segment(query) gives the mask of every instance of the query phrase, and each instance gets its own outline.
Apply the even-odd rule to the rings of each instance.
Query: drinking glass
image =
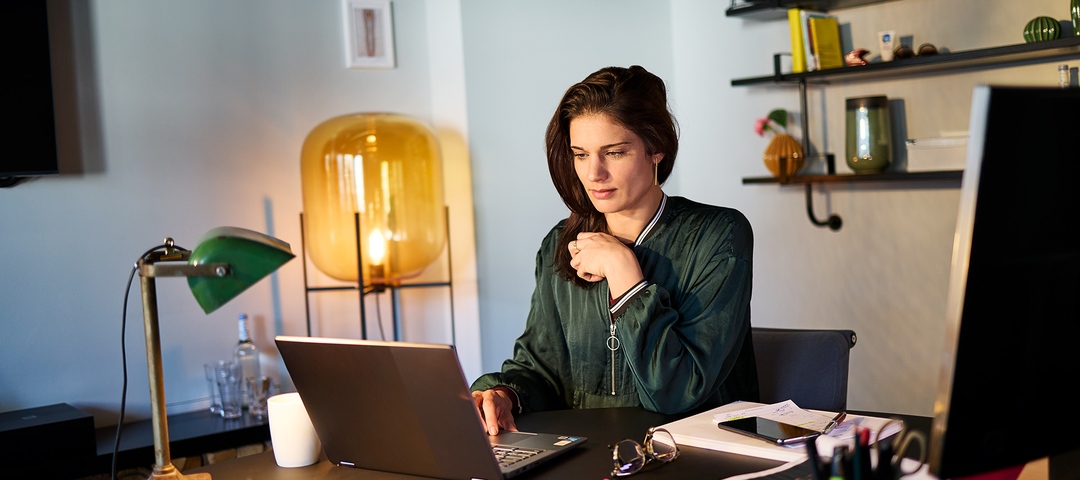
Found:
[[[216,375],[215,370],[218,363],[222,363],[221,361],[213,363],[208,363],[204,364],[204,373],[207,381],[210,398],[210,413],[220,413],[221,409],[221,399],[220,392],[217,386]]]
[[[267,414],[267,399],[273,395],[273,388],[272,379],[267,376],[260,376],[260,377],[247,379],[248,385],[248,391],[251,392],[251,401],[248,406],[250,414],[261,417]]]
[[[242,376],[239,364],[232,362],[220,362],[215,368],[215,376],[220,393],[222,406],[220,412],[222,417],[231,419],[240,417],[242,413],[242,395],[241,382]]]

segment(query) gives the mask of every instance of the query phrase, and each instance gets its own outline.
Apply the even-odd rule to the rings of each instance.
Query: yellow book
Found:
[[[802,9],[799,13],[801,21],[800,26],[802,33],[803,51],[803,55],[805,63],[805,71],[814,71],[819,69],[817,64],[816,57],[813,47],[811,31],[809,22],[811,18],[821,18],[828,15],[822,12],[812,11]]]
[[[811,30],[812,46],[815,55],[818,69],[823,69],[839,68],[844,66],[842,50],[839,35],[839,26],[837,18],[832,16],[818,18],[809,18],[809,25]]]
[[[807,68],[805,52],[803,46],[803,29],[802,24],[801,9],[797,8],[792,8],[788,10],[788,16],[790,32],[793,64],[792,62],[792,73],[800,73],[806,71]]]

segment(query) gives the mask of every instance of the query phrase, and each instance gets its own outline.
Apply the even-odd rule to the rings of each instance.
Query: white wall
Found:
[[[73,15],[67,33],[73,40],[59,66],[79,74],[59,89],[64,175],[37,179],[0,192],[0,412],[66,401],[95,414],[99,427],[115,421],[120,395],[120,316],[126,278],[137,256],[169,235],[189,249],[210,227],[236,225],[267,232],[299,247],[299,144],[316,123],[344,112],[388,110],[409,114],[434,124],[443,141],[453,237],[457,338],[468,377],[499,367],[525,323],[537,246],[543,234],[567,213],[549,181],[543,155],[543,130],[565,88],[602,66],[640,64],[666,78],[682,131],[681,153],[666,192],[741,209],[752,220],[756,236],[753,322],[762,326],[854,328],[861,338],[852,355],[851,408],[930,414],[944,319],[945,292],[958,193],[954,188],[902,186],[838,186],[814,190],[815,210],[842,215],[845,227],[834,233],[808,224],[801,188],[741,185],[741,177],[766,175],[760,157],[767,140],[752,134],[752,122],[778,106],[798,111],[797,92],[787,88],[731,88],[730,79],[767,74],[773,52],[789,50],[786,24],[725,17],[726,0],[595,1],[397,0],[394,4],[397,69],[349,70],[344,68],[340,1],[57,1]],[[256,343],[270,352],[273,335],[304,333],[304,296],[300,262],[295,260],[217,312],[204,316],[180,280],[158,281],[166,386],[171,413],[206,406],[201,363],[226,355],[235,339],[235,315],[245,311],[255,319]],[[954,50],[1020,43],[1023,24],[1035,15],[1068,16],[1063,0],[899,0],[837,12],[854,33],[856,45],[872,48],[871,34],[887,27]],[[928,137],[966,128],[971,86],[983,82],[1054,85],[1056,64],[893,81],[845,84],[812,90],[811,129],[814,145],[837,153],[841,148],[843,98],[880,92],[905,102],[909,135]],[[128,316],[129,415],[149,415],[138,289],[134,289]],[[406,299],[406,340],[448,341],[444,292]],[[316,335],[358,336],[355,295],[321,294],[313,298]],[[264,368],[281,371],[271,350]]]
[[[397,68],[389,70],[352,70],[345,68],[342,4],[339,0],[298,1],[102,1],[54,2],[55,11],[70,13],[73,60],[78,92],[58,107],[63,123],[81,134],[62,137],[66,166],[60,176],[39,178],[0,192],[0,411],[66,402],[94,413],[99,426],[115,423],[121,395],[121,311],[127,274],[140,254],[169,236],[191,249],[207,229],[222,225],[234,225],[270,233],[300,249],[300,147],[309,130],[327,118],[351,112],[392,111],[414,116],[434,126],[443,141],[454,250],[457,337],[469,375],[479,374],[478,333],[471,196],[466,139],[460,24],[456,2],[394,2]],[[170,414],[207,405],[202,363],[227,356],[236,340],[236,314],[246,312],[253,318],[254,342],[266,352],[262,368],[277,377],[285,374],[271,343],[276,334],[304,335],[305,320],[302,265],[298,258],[211,315],[203,315],[180,278],[157,281],[166,390]],[[448,298],[446,291],[406,294],[405,340],[450,342]],[[138,281],[128,309],[128,418],[148,417],[148,394]],[[356,293],[312,295],[315,335],[359,337]],[[389,336],[391,316],[384,298],[382,316]],[[370,300],[368,315],[373,324],[375,301]]]
[[[787,22],[725,17],[726,0],[671,0],[667,6],[653,2],[544,2],[543,7],[528,2],[464,1],[465,47],[476,193],[484,368],[494,371],[511,353],[513,339],[523,330],[538,240],[565,211],[548,180],[542,151],[543,129],[566,86],[602,66],[641,63],[667,80],[682,133],[679,159],[665,192],[741,209],[754,225],[756,245],[752,316],[755,326],[851,328],[860,336],[852,357],[849,403],[850,408],[931,415],[944,330],[944,308],[959,189],[938,184],[814,187],[814,209],[820,219],[830,212],[842,216],[845,225],[837,233],[809,224],[802,187],[742,186],[741,178],[768,175],[760,157],[768,140],[753,134],[753,122],[774,108],[800,111],[795,87],[730,87],[731,79],[771,74],[773,52],[790,52]],[[1056,85],[1056,63],[1036,66],[889,81],[843,84],[810,89],[811,140],[818,149],[836,152],[843,172],[843,98],[881,93],[905,103],[909,137],[926,138],[966,129],[972,86],[980,82]],[[835,12],[854,35],[854,45],[874,50],[874,32],[889,29],[955,51],[1022,43],[1023,24],[1039,14],[1068,18],[1067,3],[1060,0],[1011,1],[1007,0],[900,0]]]

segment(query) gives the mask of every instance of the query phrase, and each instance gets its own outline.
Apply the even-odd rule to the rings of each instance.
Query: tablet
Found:
[[[719,428],[761,439],[777,445],[788,445],[804,443],[808,439],[818,436],[821,432],[794,425],[783,423],[760,417],[745,417],[717,423]]]

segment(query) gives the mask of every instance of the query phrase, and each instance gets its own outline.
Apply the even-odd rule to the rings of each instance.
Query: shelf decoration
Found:
[[[1027,43],[1030,43],[1060,39],[1061,31],[1060,23],[1056,19],[1046,16],[1040,16],[1034,18],[1026,24],[1023,33],[1023,37]]]
[[[795,175],[803,166],[805,158],[802,148],[797,140],[786,132],[787,118],[787,111],[783,109],[773,109],[766,117],[758,119],[755,124],[755,131],[760,136],[764,136],[766,131],[773,132],[772,139],[766,148],[763,158],[767,169],[776,177],[785,178]]]
[[[1076,37],[1080,37],[1080,0],[1070,0],[1070,13],[1074,35]]]
[[[846,120],[845,134],[846,138],[846,163],[856,174],[881,173],[891,162],[891,128],[887,96],[870,96],[872,97],[849,98],[845,100],[846,108],[845,114]]]

